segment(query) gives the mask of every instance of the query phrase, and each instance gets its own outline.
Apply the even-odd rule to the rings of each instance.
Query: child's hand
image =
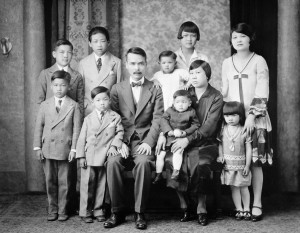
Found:
[[[249,174],[249,170],[250,170],[249,166],[245,166],[245,168],[243,170],[243,176],[247,176]]]
[[[70,151],[68,158],[68,161],[71,162],[75,159],[76,155],[77,154],[73,151]]]
[[[107,153],[107,157],[110,156],[115,156],[119,154],[115,146],[111,146],[108,151]]]
[[[168,132],[168,136],[174,136],[174,130],[173,132],[172,130]]]
[[[181,138],[186,137],[186,132],[185,131],[181,131],[181,136],[179,137],[183,137]]]
[[[129,155],[129,150],[126,144],[124,143],[123,142],[121,148],[118,149],[118,151],[125,160]]]
[[[224,163],[224,156],[220,156],[217,158],[217,162],[222,163]]]
[[[153,81],[154,85],[157,89],[161,88],[162,85],[161,84],[158,80],[154,79]]]
[[[87,163],[85,158],[80,158],[80,167],[86,169],[87,167]]]
[[[173,134],[175,134],[173,135],[177,138],[182,137],[182,133],[183,131],[179,129],[175,129]]]
[[[45,159],[41,149],[40,149],[36,151],[36,155],[38,160],[41,162]]]
[[[184,90],[188,90],[190,86],[190,83],[186,83],[188,84],[182,86],[183,91]]]

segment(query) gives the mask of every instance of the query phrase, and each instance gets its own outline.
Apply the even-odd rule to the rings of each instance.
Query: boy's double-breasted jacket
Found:
[[[55,105],[55,101],[54,96],[41,103],[39,111],[37,116],[34,137],[34,148],[38,147],[42,149],[42,152],[45,158],[49,159],[62,160],[67,160],[69,153],[71,149],[76,149],[77,140],[79,136],[81,125],[81,116],[78,103],[67,96],[58,114]]]

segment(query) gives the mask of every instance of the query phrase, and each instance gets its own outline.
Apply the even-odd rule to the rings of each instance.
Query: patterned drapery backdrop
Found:
[[[221,67],[223,59],[230,56],[229,34],[230,30],[229,0],[215,0],[215,1],[201,0],[120,0],[121,3],[120,8],[120,39],[122,44],[121,49],[122,58],[124,58],[126,52],[130,47],[137,46],[142,48],[146,51],[148,58],[148,77],[151,77],[155,72],[159,70],[158,61],[158,57],[159,53],[165,50],[170,50],[175,51],[180,47],[180,43],[177,38],[178,29],[182,23],[189,20],[194,22],[199,26],[201,37],[200,42],[197,43],[197,48],[203,53],[208,56],[212,70],[212,75],[211,84],[219,90],[221,85]],[[123,66],[124,74],[128,76]]]
[[[67,19],[67,32],[68,38],[74,47],[74,53],[71,65],[73,67],[76,69],[80,60],[88,55],[91,51],[88,45],[88,34],[92,27],[99,26],[107,27],[111,34],[118,35],[118,0],[113,0],[109,1],[103,0],[68,0]],[[118,38],[114,38],[112,35],[111,41],[110,50],[117,55],[119,54],[119,47]]]

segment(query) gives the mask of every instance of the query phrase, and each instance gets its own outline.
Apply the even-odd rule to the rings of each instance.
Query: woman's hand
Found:
[[[160,154],[161,150],[165,150],[166,141],[166,137],[162,134],[159,135],[161,136],[159,136],[157,144],[155,149],[155,153],[156,155]]]
[[[249,170],[250,170],[249,166],[246,165],[244,169],[243,170],[243,176],[247,176],[249,174]]]
[[[187,138],[176,138],[173,142],[171,149],[172,154],[173,153],[177,151],[178,150],[182,150],[182,151],[188,146],[189,142]]]
[[[253,114],[249,114],[245,122],[243,130],[244,131],[242,132],[247,134],[247,136],[251,136],[255,128],[255,116]]]
[[[225,158],[224,160],[224,156],[218,156],[217,161],[218,163],[222,163],[223,165]]]

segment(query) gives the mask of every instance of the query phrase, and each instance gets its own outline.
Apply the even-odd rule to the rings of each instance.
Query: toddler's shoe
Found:
[[[156,173],[156,177],[154,179],[152,183],[154,184],[158,184],[163,178],[162,173]]]
[[[67,215],[63,214],[59,214],[58,219],[58,221],[65,221],[70,217]]]
[[[50,213],[52,214],[48,214],[47,220],[49,221],[53,221],[57,220],[58,216],[58,214],[56,213]]]
[[[176,180],[178,180],[179,176],[179,170],[174,169],[171,176],[171,179]]]

